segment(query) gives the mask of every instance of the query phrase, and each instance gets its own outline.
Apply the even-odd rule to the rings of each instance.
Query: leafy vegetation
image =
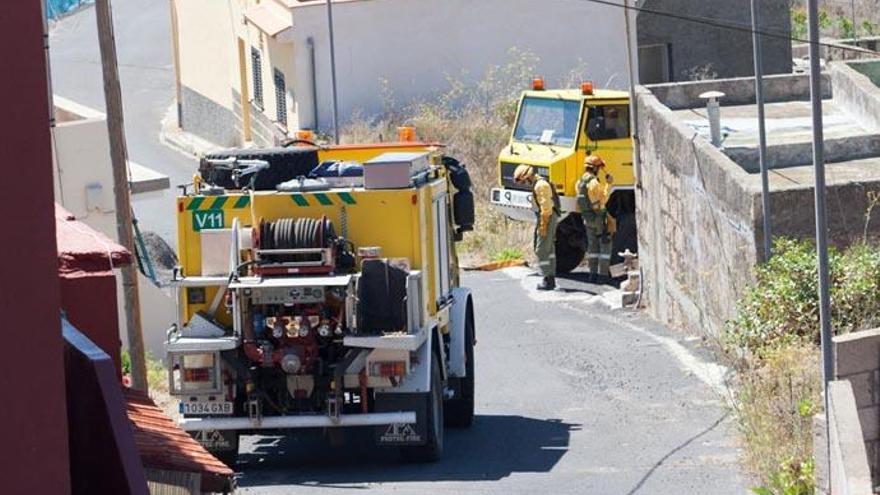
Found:
[[[491,255],[491,261],[495,262],[510,261],[520,260],[523,259],[524,255],[523,251],[518,248],[505,248]]]

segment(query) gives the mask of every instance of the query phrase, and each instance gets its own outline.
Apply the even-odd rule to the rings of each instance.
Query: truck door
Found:
[[[632,142],[630,133],[629,105],[626,101],[597,103],[588,107],[587,118],[584,131],[586,135],[586,152],[599,155],[606,163],[607,171],[613,175],[615,186],[622,187],[631,187],[634,182],[634,175],[632,159]]]

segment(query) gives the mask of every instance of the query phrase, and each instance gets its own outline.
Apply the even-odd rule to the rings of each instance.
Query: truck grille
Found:
[[[514,181],[514,170],[521,164],[506,162],[501,162],[501,181],[502,187],[512,189],[528,191],[532,189],[526,184],[519,184]],[[533,166],[536,172],[544,178],[549,178],[549,170],[547,167]]]

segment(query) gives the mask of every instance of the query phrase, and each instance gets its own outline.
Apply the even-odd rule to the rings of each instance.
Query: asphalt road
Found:
[[[348,434],[343,445],[331,446],[332,440],[315,434],[298,437],[245,437],[242,449],[239,484],[243,493],[265,494],[356,493],[431,494],[441,493],[534,494],[744,494],[748,490],[739,472],[733,427],[721,397],[723,369],[711,363],[705,354],[676,335],[634,313],[611,310],[591,293],[598,289],[575,278],[563,282],[563,291],[546,294],[531,289],[538,281],[526,269],[488,274],[468,274],[462,282],[475,293],[478,343],[476,350],[477,417],[471,429],[447,431],[444,459],[434,464],[402,463],[392,451],[375,451],[366,433]]]

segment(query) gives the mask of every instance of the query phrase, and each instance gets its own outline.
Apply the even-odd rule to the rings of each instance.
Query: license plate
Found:
[[[523,208],[532,208],[532,196],[529,192],[511,190],[509,189],[501,189],[499,190],[493,190],[493,203]],[[494,194],[497,192],[497,196]]]
[[[191,402],[180,402],[180,413],[186,415],[231,415],[233,412],[233,406],[232,402],[224,401],[195,401]]]

